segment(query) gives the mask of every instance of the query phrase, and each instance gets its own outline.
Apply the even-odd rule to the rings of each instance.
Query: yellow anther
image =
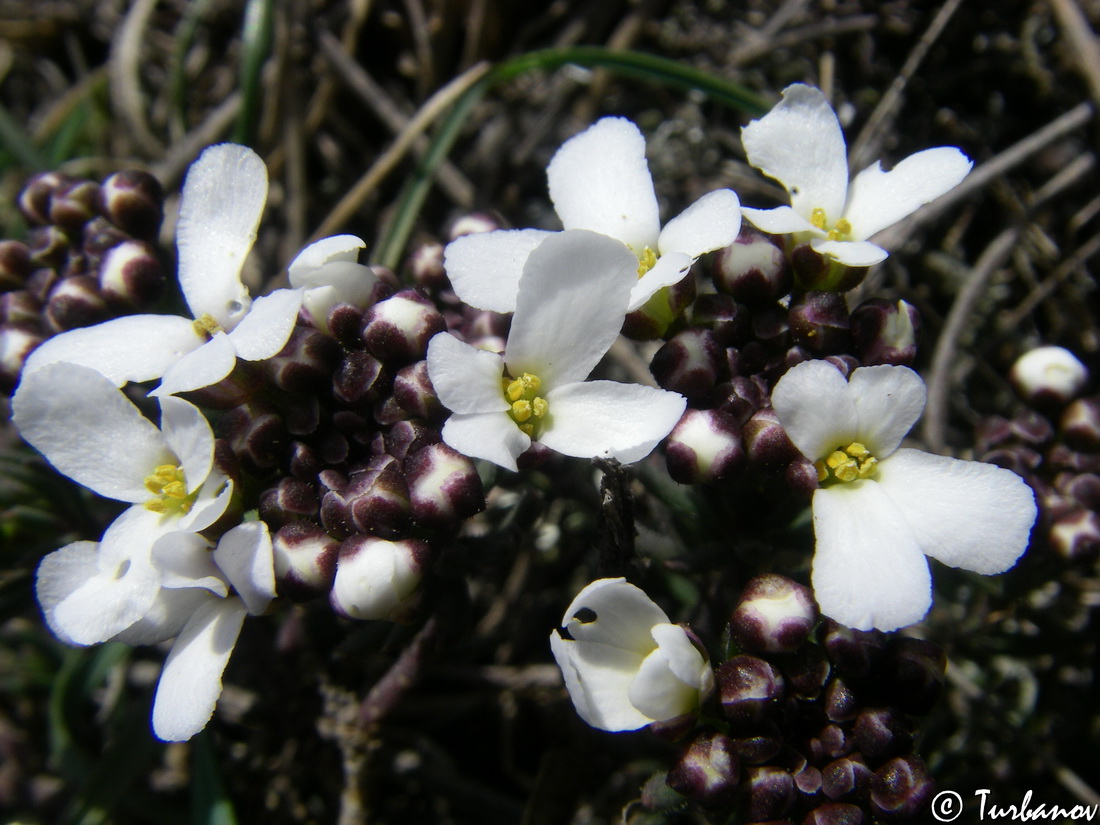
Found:
[[[643,276],[656,265],[658,257],[652,248],[646,246],[639,258],[639,264],[637,272],[640,279]]]
[[[163,488],[162,495],[167,498],[180,499],[186,498],[187,494],[186,486],[181,481],[174,481]]]
[[[823,460],[819,460],[814,463],[814,466],[817,472],[817,478],[818,482],[824,482],[829,476],[829,471]]]
[[[826,459],[826,464],[830,469],[835,470],[849,462],[851,460],[849,455],[845,452],[838,450],[830,454]]]
[[[514,402],[511,407],[511,417],[518,423],[526,422],[532,415],[532,407],[531,402],[521,399]]]
[[[519,380],[523,383],[526,394],[532,394],[538,392],[541,386],[541,381],[537,376],[530,373],[523,373]]]
[[[870,451],[861,443],[857,442],[853,442],[843,451],[853,458],[862,459],[866,458],[871,455]]]
[[[851,234],[852,228],[849,221],[843,217],[837,220],[835,226],[836,230],[843,236],[847,236]]]
[[[182,467],[173,465],[160,465],[154,469],[153,473],[144,479],[144,487],[155,496],[144,503],[145,509],[158,514],[177,513],[181,515],[189,512],[197,497],[197,491],[189,496]]]
[[[207,313],[205,313],[193,321],[193,327],[195,331],[199,336],[208,338],[212,337],[215,333],[223,331],[223,329],[215,318]]]
[[[548,410],[548,404],[544,398],[540,397],[536,397],[532,400],[531,405],[532,413],[535,418],[543,418],[546,414]]]
[[[859,478],[859,468],[855,461],[849,459],[849,462],[834,469],[834,475],[840,482],[850,482]]]
[[[541,379],[534,374],[525,372],[516,379],[503,379],[504,393],[510,405],[509,414],[523,432],[534,438],[539,419],[546,417],[548,405],[545,399],[537,395],[541,387]]]
[[[860,463],[858,472],[860,478],[865,479],[873,475],[875,466],[878,462],[876,458],[870,457]]]
[[[825,210],[819,207],[813,209],[810,218],[810,223],[819,230],[824,230],[827,224],[827,220]]]
[[[853,442],[846,447],[833,451],[825,459],[815,462],[819,483],[827,483],[831,481],[848,482],[869,478],[874,475],[877,460],[870,452],[866,446],[859,442]]]
[[[534,434],[534,424],[530,422],[528,423],[524,423],[519,425],[519,429],[531,438]]]
[[[524,392],[524,385],[521,379],[516,379],[507,384],[505,391],[505,393],[509,401],[514,402],[519,400],[522,396]]]

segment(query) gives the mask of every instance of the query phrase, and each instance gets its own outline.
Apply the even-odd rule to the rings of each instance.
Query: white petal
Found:
[[[668,615],[639,588],[619,577],[595,580],[580,591],[565,611],[563,625],[575,641],[582,644],[597,643],[633,653],[641,659],[658,646],[650,631],[654,625],[669,623]]]
[[[629,246],[639,257],[647,246],[656,251],[660,226],[657,200],[645,155],[645,139],[634,123],[623,118],[607,117],[567,141],[552,158],[547,170],[550,197],[565,229],[586,229],[618,239]]]
[[[863,240],[904,218],[922,205],[931,201],[958,185],[974,165],[961,151],[953,147],[938,147],[918,152],[901,161],[890,172],[883,172],[877,161],[854,178],[851,184],[844,216],[850,223],[853,238]]]
[[[204,728],[211,716],[222,689],[222,675],[239,634],[246,612],[244,605],[238,598],[207,602],[192,616],[174,644],[163,669],[154,701],[152,721],[155,734],[164,741],[185,741]]]
[[[641,307],[662,288],[678,283],[686,277],[694,259],[682,252],[670,252],[660,256],[652,268],[636,281],[631,290],[628,310],[633,311]]]
[[[216,383],[230,374],[236,365],[236,350],[230,337],[223,332],[217,332],[210,340],[172,365],[165,374],[160,385],[149,394],[155,397],[168,395],[200,389]]]
[[[277,354],[286,344],[294,327],[302,301],[302,289],[279,289],[254,301],[249,312],[229,334],[239,358],[250,361],[265,360]]]
[[[214,559],[244,602],[250,614],[257,615],[264,612],[275,595],[274,563],[271,538],[266,524],[262,522],[247,522],[232,529],[222,537],[213,553]]]
[[[331,261],[357,262],[360,250],[365,249],[366,243],[355,235],[346,234],[321,239],[305,247],[288,266],[289,281],[293,287],[312,286],[310,276]]]
[[[108,378],[118,387],[132,381],[138,383],[160,378],[170,366],[189,352],[202,345],[204,339],[197,334],[190,319],[169,315],[135,315],[115,319],[93,326],[72,330],[48,339],[30,355],[22,372],[24,377],[50,363],[65,362],[90,367]]]
[[[812,572],[814,594],[823,614],[851,628],[866,630],[874,628],[889,631],[912,624],[923,618],[931,604],[931,581],[927,563],[908,522],[881,486],[874,481],[858,481],[816,490],[812,503],[816,546]]]
[[[742,219],[739,199],[732,190],[723,189],[706,194],[665,225],[660,234],[658,244],[662,256],[670,252],[682,252],[694,258],[732,243],[739,233]]]
[[[846,379],[835,366],[825,361],[816,360],[799,363],[782,376],[772,392],[772,405],[781,424],[794,445],[809,459],[816,460],[824,457],[839,447],[847,446],[859,436],[857,408]]]
[[[161,413],[161,428],[164,438],[183,470],[188,493],[194,492],[204,483],[212,468],[214,453],[214,435],[206,418],[197,407],[181,399],[165,396],[160,399]]]
[[[472,458],[480,458],[514,471],[518,469],[516,459],[530,447],[531,440],[504,411],[474,414],[454,414],[447,419],[441,433],[443,441],[452,448]]]
[[[742,129],[742,141],[750,164],[784,185],[791,197],[791,207],[802,217],[809,219],[814,209],[823,209],[829,223],[835,222],[843,213],[848,185],[848,173],[845,144],[839,121],[821,90],[801,84],[794,84],[784,90],[782,100],[763,118],[753,121]]]
[[[660,646],[646,657],[630,687],[628,695],[631,702],[641,713],[655,720],[668,720],[692,711],[699,705],[703,658],[688,639],[682,627],[670,624],[661,624],[652,627],[652,635]],[[686,682],[682,674],[686,668],[690,672]]]
[[[221,600],[208,590],[199,587],[174,589],[161,588],[156,598],[142,618],[109,640],[133,646],[155,644],[177,636],[194,613],[207,601]]]
[[[479,309],[504,313],[515,312],[519,281],[525,263],[532,250],[553,233],[540,230],[527,229],[523,230],[502,230],[461,236],[447,245],[444,254],[444,264],[448,278],[456,294],[464,303]]]
[[[209,313],[225,329],[232,330],[249,308],[250,298],[240,279],[241,269],[254,241],[267,196],[267,175],[264,163],[250,148],[232,144],[219,144],[206,149],[188,170],[181,199],[179,220],[177,226],[178,278],[188,304],[196,318]]]
[[[41,452],[58,471],[105,497],[132,503],[149,499],[143,481],[158,465],[168,463],[173,458],[160,431],[143,415],[109,379],[90,368],[58,362],[24,377],[13,400],[13,419],[24,439]]]
[[[806,232],[818,235],[824,235],[822,231],[815,227],[804,217],[800,215],[788,206],[781,206],[770,209],[757,209],[746,207],[742,208],[743,217],[763,232],[777,235]]]
[[[204,530],[218,520],[225,512],[232,498],[234,486],[232,481],[220,472],[214,469],[206,479],[199,491],[190,511],[179,517],[176,529],[195,532]]]
[[[430,340],[426,356],[429,378],[442,404],[453,412],[467,414],[507,411],[510,407],[504,396],[502,384],[503,360],[500,355],[473,347],[448,333],[439,333]]]
[[[373,270],[362,264],[344,261],[333,261],[316,270],[302,276],[296,286],[303,287],[302,306],[319,328],[325,329],[329,312],[337,303],[345,303],[358,307],[366,307],[378,279]]]
[[[900,449],[879,465],[877,479],[906,519],[923,552],[946,564],[985,574],[1000,573],[1010,568],[1025,551],[1036,516],[1035,498],[1031,489],[1020,477],[1008,470],[988,464],[934,455],[911,449]]]
[[[588,724],[598,729],[609,731],[625,731],[636,730],[654,721],[635,708],[629,698],[630,686],[641,665],[641,658],[635,655],[597,645],[582,650],[576,642],[562,638],[556,629],[550,636],[551,649],[562,673],[569,694],[579,716]]]
[[[888,256],[888,252],[875,244],[865,241],[832,241],[819,238],[815,238],[810,241],[811,248],[820,255],[831,257],[843,264],[854,267],[871,266],[885,260]]]
[[[849,390],[856,407],[858,439],[881,461],[893,452],[923,413],[927,395],[925,384],[917,373],[905,366],[877,365],[854,369],[849,379]]]
[[[201,534],[177,530],[160,537],[153,545],[151,554],[153,563],[161,573],[161,591],[180,589],[203,589],[221,598],[226,597],[229,593],[227,584],[220,570],[214,562],[210,544]]]
[[[571,384],[552,390],[547,396],[549,423],[539,436],[539,441],[557,452],[581,458],[612,457],[623,463],[633,463],[647,456],[678,422],[686,406],[686,400],[679,394],[646,386],[605,381],[591,381]]]
[[[554,234],[532,251],[525,266],[504,358],[513,378],[527,371],[539,376],[545,389],[585,379],[607,351],[619,333],[626,313],[631,291],[637,280],[637,259],[623,244],[606,236],[580,230]]]
[[[65,626],[58,623],[55,614],[56,606],[99,574],[98,558],[98,542],[80,541],[72,543],[46,555],[41,561],[36,572],[35,588],[36,596],[48,626],[57,637],[71,644],[76,644]]]

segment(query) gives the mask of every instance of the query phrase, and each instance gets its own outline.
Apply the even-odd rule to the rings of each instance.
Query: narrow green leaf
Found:
[[[242,102],[233,136],[234,142],[250,146],[254,140],[262,95],[262,70],[270,52],[272,41],[274,6],[272,0],[249,0],[246,8],[242,36],[242,53],[240,83]]]
[[[202,731],[191,740],[193,764],[192,769],[193,780],[191,785],[192,811],[192,825],[237,825],[238,821],[231,801],[228,797],[220,776],[219,766],[209,733]]]
[[[15,120],[4,106],[0,103],[0,141],[18,162],[32,172],[39,172],[48,168],[48,161],[34,144],[24,127]]]

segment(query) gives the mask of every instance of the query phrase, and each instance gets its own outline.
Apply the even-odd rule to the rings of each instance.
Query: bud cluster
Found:
[[[708,808],[739,812],[739,822],[758,823],[779,821],[812,825],[915,821],[927,812],[934,790],[928,769],[914,751],[914,717],[929,712],[942,692],[946,660],[938,646],[921,640],[848,629],[829,620],[821,621],[810,590],[780,575],[765,574],[750,581],[732,613],[729,626],[732,655],[717,668],[717,714],[694,734],[666,779],[674,790]]]
[[[43,340],[60,332],[97,323],[149,307],[159,297],[164,281],[163,268],[154,247],[162,216],[163,195],[158,181],[146,172],[127,170],[112,174],[100,183],[75,178],[56,172],[43,173],[31,179],[18,198],[19,209],[30,225],[25,241],[0,240],[0,392],[11,393],[27,357]]]

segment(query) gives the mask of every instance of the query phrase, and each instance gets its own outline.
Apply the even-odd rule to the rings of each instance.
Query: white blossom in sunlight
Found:
[[[249,148],[233,144],[220,144],[207,148],[189,169],[183,189],[176,233],[179,283],[193,318],[161,315],[126,316],[52,337],[31,354],[24,369],[24,376],[50,363],[67,362],[92,367],[120,386],[129,381],[140,382],[163,379],[153,395],[165,395],[198,389],[215,383],[230,374],[238,359],[261,361],[276,355],[288,341],[301,305],[301,290],[281,289],[253,300],[241,280],[241,270],[254,241],[267,196],[267,174],[263,161]]]
[[[339,303],[345,303],[358,307],[365,307],[379,279],[368,266],[358,263],[359,252],[366,244],[354,235],[340,235],[322,239],[304,248],[288,267],[288,274],[291,286],[303,290],[302,308],[318,329],[328,332],[327,319],[330,310]]]
[[[596,728],[609,731],[632,731],[654,722],[670,720],[695,711],[714,686],[714,675],[709,663],[682,626],[670,623],[667,616],[643,591],[621,578],[596,580],[584,588],[566,610],[561,627],[550,634],[551,647],[576,710],[584,721]]]
[[[156,597],[162,579],[152,556],[153,544],[172,531],[197,532],[210,526],[227,510],[233,483],[214,467],[214,438],[207,420],[193,405],[171,396],[160,399],[160,429],[147,419],[109,380],[90,368],[59,362],[24,377],[13,401],[13,420],[25,440],[42,453],[58,471],[104,497],[132,504],[107,529],[99,543],[79,541],[46,555],[37,572],[37,594],[48,624],[59,639],[83,645],[106,641],[144,617]]]
[[[885,365],[857,368],[848,379],[827,361],[810,361],[797,364],[780,379],[771,395],[775,413],[794,445],[817,466],[820,487],[813,493],[812,506],[816,545],[812,573],[813,591],[823,613],[850,628],[892,630],[920,621],[931,605],[931,577],[925,555],[951,566],[988,575],[1009,570],[1026,549],[1037,512],[1033,492],[1018,475],[994,465],[950,458],[898,446],[922,413],[926,402],[926,387],[917,373],[905,367]]]
[[[661,228],[656,195],[645,155],[645,139],[635,124],[625,118],[605,117],[561,146],[547,167],[549,193],[564,229],[586,229],[619,240],[634,253],[637,278],[631,292],[628,310],[637,309],[662,288],[680,282],[698,256],[732,243],[739,233],[742,219],[739,200],[733,191],[725,188],[705,195]],[[445,269],[457,296],[466,303],[481,309],[505,313],[515,311],[519,280],[529,253],[551,233],[530,229],[498,231],[465,235],[446,246]]]
[[[594,232],[572,230],[550,236],[529,255],[520,280],[516,306],[504,354],[480,350],[447,333],[438,333],[429,343],[427,358],[429,377],[443,405],[453,412],[442,430],[443,440],[456,451],[515,470],[516,460],[535,440],[562,454],[578,457],[612,457],[626,464],[645,458],[678,421],[687,403],[679,394],[641,385],[585,380],[607,352],[620,330],[635,277],[635,259],[621,243]]]
[[[820,89],[795,83],[783,90],[782,99],[768,114],[742,128],[742,141],[750,164],[781,183],[790,195],[791,205],[770,209],[743,208],[743,215],[756,227],[770,234],[792,234],[797,242],[807,240],[815,251],[848,266],[867,266],[883,261],[889,253],[867,239],[958,185],[973,166],[971,161],[955,147],[939,147],[915,153],[885,172],[877,161],[849,181],[846,144],[837,117]]]

